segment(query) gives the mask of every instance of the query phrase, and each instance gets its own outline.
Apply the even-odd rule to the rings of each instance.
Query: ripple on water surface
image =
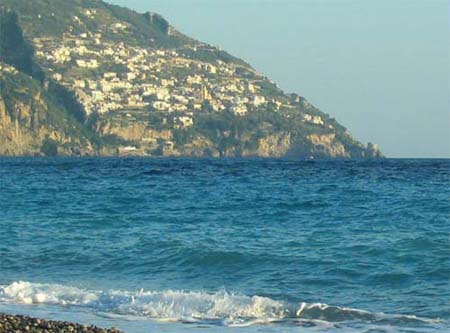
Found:
[[[446,160],[320,161],[153,159],[8,159],[0,160],[0,266],[1,304],[35,303],[58,306],[75,300],[88,309],[112,315],[134,315],[168,319],[169,307],[178,320],[199,320],[206,325],[212,322],[229,325],[245,325],[263,320],[280,322],[282,327],[306,326],[319,320],[339,326],[342,318],[354,326],[345,326],[349,332],[387,330],[385,326],[403,327],[413,332],[433,331],[435,323],[410,321],[415,318],[447,319],[450,315],[448,304],[450,267],[448,244],[450,181],[450,162]],[[79,295],[94,295],[92,300]],[[11,294],[14,287],[21,292]]]

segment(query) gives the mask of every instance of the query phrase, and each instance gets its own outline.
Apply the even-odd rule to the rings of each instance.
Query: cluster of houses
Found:
[[[241,65],[222,61],[206,62],[186,56],[183,51],[190,47],[191,54],[198,51],[199,46],[184,46],[183,50],[172,50],[133,46],[122,42],[114,43],[108,38],[104,38],[102,31],[77,33],[71,28],[61,39],[49,38],[36,38],[34,42],[37,56],[46,66],[54,79],[74,92],[88,114],[95,112],[103,114],[113,111],[124,114],[130,119],[143,110],[164,113],[177,113],[176,126],[188,127],[193,125],[193,116],[195,112],[213,112],[226,111],[241,116],[266,105],[270,102],[277,108],[284,104],[275,98],[269,100],[261,89],[261,82],[267,79],[252,70],[250,78],[238,74]],[[109,28],[112,33],[121,33],[128,28],[126,23],[115,23]],[[316,116],[305,115],[304,121],[323,125],[323,120]],[[93,9],[85,12],[86,18],[94,18],[96,13]],[[79,24],[82,20],[74,15],[74,25]]]
[[[245,115],[250,109],[264,106],[268,101],[261,93],[258,82],[264,78],[255,73],[254,80],[243,79],[236,75],[237,65],[218,61],[213,64],[191,59],[180,54],[175,50],[156,49],[131,46],[121,43],[115,44],[102,38],[102,33],[84,33],[77,35],[67,32],[62,40],[47,38],[35,39],[36,53],[41,62],[48,64],[47,68],[52,72],[53,79],[74,91],[88,114],[94,112],[102,114],[112,111],[122,111],[132,115],[135,110],[149,110],[157,112],[170,113],[175,112],[184,114],[180,123],[188,125],[193,123],[189,119],[194,112],[209,111],[228,111],[238,115]]]

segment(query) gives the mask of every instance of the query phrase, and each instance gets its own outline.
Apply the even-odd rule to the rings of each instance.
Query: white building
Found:
[[[308,114],[304,114],[306,115],[303,115],[303,121],[314,124],[319,125],[324,125],[324,122],[320,116],[316,116]]]
[[[244,116],[248,111],[247,107],[243,105],[236,105],[231,108],[231,112],[236,115],[239,116]]]
[[[258,107],[262,105],[266,104],[266,98],[263,96],[257,95],[253,95],[251,99],[252,104],[256,107]]]
[[[193,118],[188,116],[179,116],[181,117],[176,117],[174,120],[174,122],[182,128],[187,128],[193,126],[194,124]]]
[[[161,101],[155,101],[157,102],[153,102],[152,106],[158,111],[165,111],[170,112],[171,110],[171,105],[168,103]]]

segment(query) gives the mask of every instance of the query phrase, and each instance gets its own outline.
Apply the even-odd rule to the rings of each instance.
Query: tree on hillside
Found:
[[[0,60],[10,65],[42,82],[44,78],[44,75],[41,69],[35,65],[33,61],[34,51],[33,47],[25,40],[22,30],[19,24],[17,14],[4,8],[0,8]]]

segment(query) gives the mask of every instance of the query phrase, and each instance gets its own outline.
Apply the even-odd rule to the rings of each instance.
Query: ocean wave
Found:
[[[306,320],[339,323],[350,321],[395,325],[422,325],[439,323],[439,320],[406,315],[391,315],[318,303],[305,303],[295,304],[260,296],[248,296],[230,293],[223,291],[214,293],[187,291],[148,291],[140,290],[135,292],[114,290],[105,291],[95,290],[87,290],[74,287],[54,284],[42,284],[19,281],[6,286],[0,286],[0,302],[7,303],[55,305],[60,306],[76,306],[90,309],[104,315],[113,315],[141,317],[164,321],[193,322],[205,322],[228,326],[241,326],[259,324],[265,324],[289,320]]]

